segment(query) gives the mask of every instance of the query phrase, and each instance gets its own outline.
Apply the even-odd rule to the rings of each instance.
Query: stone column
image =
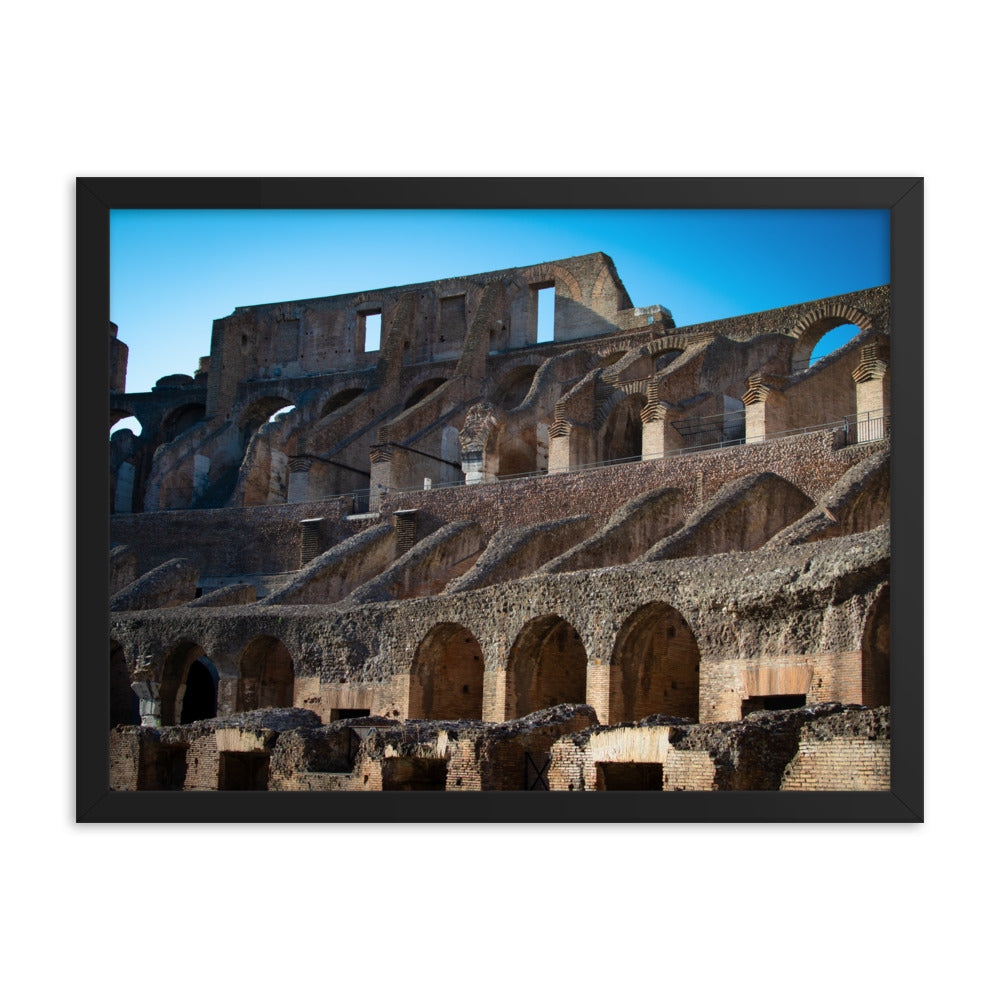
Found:
[[[288,463],[288,479],[287,502],[292,503],[303,502],[309,499],[309,476],[312,463],[311,459],[303,457],[294,457]]]
[[[380,443],[370,447],[370,461],[371,465],[370,484],[370,511],[378,511],[381,496],[386,492],[394,487],[393,474],[393,460],[395,449],[393,443]]]
[[[160,683],[151,680],[143,679],[132,682],[131,687],[139,699],[139,706],[141,725],[145,727],[158,728],[161,724]]]
[[[888,361],[885,356],[886,349],[878,345],[866,345],[862,350],[861,364],[851,373],[856,386],[856,402],[857,442],[877,440],[884,437],[887,429],[890,404],[890,385]]]
[[[565,421],[553,422],[549,430],[548,473],[564,472],[579,466],[589,464],[589,446],[591,442],[591,430],[589,426],[576,424]]]
[[[787,400],[779,384],[779,377],[756,373],[747,380],[748,390],[742,398],[746,415],[746,444],[759,443],[776,436],[789,428]]]
[[[483,722],[501,722],[506,720],[507,670],[500,669],[492,671],[485,671],[484,676],[483,699]]]
[[[586,701],[595,710],[600,724],[605,725],[609,724],[610,712],[610,696],[611,666],[597,658],[587,664]]]
[[[642,461],[648,461],[658,459],[669,453],[679,451],[683,446],[683,439],[669,421],[680,413],[673,407],[660,401],[658,397],[658,383],[651,381],[648,400],[641,413],[642,426]]]

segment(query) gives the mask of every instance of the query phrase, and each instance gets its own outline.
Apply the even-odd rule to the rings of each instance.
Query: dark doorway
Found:
[[[219,790],[239,790],[266,791],[268,786],[269,768],[269,755],[264,753],[221,752],[220,757],[219,780],[218,784]]]
[[[610,791],[621,790],[638,790],[663,791],[663,765],[658,763],[622,762],[605,762],[596,764],[598,778],[597,789]]]
[[[189,668],[181,710],[180,724],[184,724],[215,717],[217,710],[217,675],[214,676],[214,668],[206,659],[200,659],[193,662]]]
[[[187,745],[161,745],[156,751],[153,769],[153,790],[182,790],[185,784],[187,767],[186,755]]]
[[[755,697],[747,699],[742,702],[742,708],[741,717],[745,718],[750,713],[764,710],[771,711],[792,709],[804,707],[806,703],[806,695],[776,695]]]
[[[428,790],[446,790],[447,760],[443,758],[387,758],[383,763],[383,771],[382,786],[384,791],[399,790],[413,791]]]
[[[330,712],[330,722],[333,722],[344,719],[368,717],[370,714],[370,709],[357,709],[348,708],[344,709],[332,709]]]

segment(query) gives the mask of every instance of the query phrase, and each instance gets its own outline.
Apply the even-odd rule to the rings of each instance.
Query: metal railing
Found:
[[[559,470],[541,469],[468,482],[464,479],[440,481],[404,487],[387,487],[379,485],[366,489],[277,504],[208,508],[200,508],[196,510],[246,509],[265,506],[282,508],[336,501],[350,501],[343,504],[345,516],[378,512],[383,497],[455,488],[465,488],[572,473],[595,471],[613,466],[678,457],[741,446],[755,446],[780,440],[828,431],[840,431],[835,447],[875,442],[888,437],[891,427],[888,411],[877,411],[848,415],[834,421],[778,431],[767,431],[762,437],[744,436],[641,455],[636,455],[570,466]],[[174,511],[189,511],[193,508],[163,508],[157,511],[136,513],[158,513]],[[372,498],[377,498],[379,503],[373,508]]]

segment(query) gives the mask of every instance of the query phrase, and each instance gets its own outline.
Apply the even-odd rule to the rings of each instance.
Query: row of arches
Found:
[[[216,717],[220,699],[220,673],[203,647],[193,640],[185,639],[175,644],[166,656],[159,685],[160,719],[162,725],[185,724]],[[294,667],[292,655],[280,638],[262,634],[249,642],[240,655],[234,700],[236,713],[265,708],[292,707],[294,702]],[[138,724],[138,699],[132,691],[122,644],[111,640],[111,724]]]
[[[694,635],[684,618],[668,604],[657,602],[639,608],[623,624],[616,639],[609,676],[609,718],[612,723],[634,720],[659,713],[698,719],[698,679],[700,656]],[[587,703],[588,655],[577,629],[564,618],[551,613],[526,622],[511,647],[507,665],[504,717],[516,718],[563,703]],[[418,719],[478,719],[483,717],[484,663],[482,648],[470,629],[449,621],[434,626],[418,646],[410,673],[410,716]]]
[[[619,627],[607,669],[607,719],[610,724],[638,721],[655,713],[698,720],[701,657],[697,641],[685,618],[666,602],[651,602],[636,609]],[[588,703],[588,654],[581,636],[571,623],[555,613],[528,620],[515,638],[507,658],[503,718],[517,718],[560,704]],[[409,671],[409,718],[437,720],[476,720],[484,717],[485,660],[480,642],[470,628],[455,622],[442,622],[430,629],[417,647]],[[186,724],[217,715],[220,674],[203,647],[190,639],[175,644],[164,661],[159,690],[161,724]],[[236,712],[294,705],[294,663],[287,646],[276,636],[260,635],[247,644],[240,655],[235,694]],[[889,704],[889,595],[886,587],[874,602],[866,620],[862,641],[862,701],[869,706]],[[135,724],[137,705],[130,691],[122,646],[111,641],[112,724]]]

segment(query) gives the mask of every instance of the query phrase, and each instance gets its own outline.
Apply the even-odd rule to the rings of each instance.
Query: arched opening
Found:
[[[862,641],[862,703],[870,707],[890,705],[890,605],[888,585],[880,594],[871,608],[865,626]]]
[[[280,418],[296,409],[295,405],[289,405],[278,410],[271,415],[268,422],[277,422]]]
[[[646,396],[635,394],[627,397],[615,406],[605,425],[601,438],[601,461],[616,461],[642,457],[642,425],[641,412],[646,403]]]
[[[448,380],[444,378],[435,378],[426,381],[418,386],[409,396],[404,404],[404,409],[408,409],[416,404],[429,395]]]
[[[627,352],[623,350],[621,351],[613,352],[603,356],[600,359],[600,364],[602,368],[608,368],[624,357]]]
[[[619,631],[612,654],[609,717],[610,724],[639,720],[653,714],[664,714],[699,720],[699,670],[700,656],[696,640],[686,621],[676,610],[664,603],[656,602],[641,607],[626,620]]]
[[[183,697],[181,702],[180,723],[184,724],[215,717],[217,712],[218,673],[213,663],[205,657],[200,657],[191,664],[188,670]]]
[[[356,387],[343,390],[333,395],[324,405],[320,414],[321,419],[340,409],[356,398],[364,392],[364,388],[360,387]]]
[[[792,351],[791,365],[793,374],[804,371],[818,360],[857,336],[861,329],[871,329],[871,321],[857,310],[848,310],[842,314],[816,316],[812,314],[801,321],[790,334],[797,339]]]
[[[289,399],[279,396],[271,396],[256,400],[245,407],[241,414],[238,422],[240,429],[242,446],[244,450],[256,431],[266,424],[279,411],[288,409],[295,405]]]
[[[525,475],[536,471],[538,446],[536,426],[532,424],[516,436],[506,436],[499,441],[497,447],[497,474],[499,477]]]
[[[212,718],[216,714],[218,674],[202,647],[192,640],[181,640],[171,651],[165,659],[160,688],[161,724],[166,726],[179,724],[183,721],[195,721],[199,718]],[[210,714],[198,714],[207,710],[207,698],[204,672],[212,681],[212,702]],[[189,703],[187,700],[187,687],[189,680],[193,680],[194,692]],[[195,671],[191,679],[192,668],[196,661],[202,661]]]
[[[137,437],[141,436],[142,430],[142,426],[138,419],[134,416],[122,413],[122,411],[111,411],[111,421],[109,435],[109,439],[121,430],[127,430]]]
[[[811,351],[809,358],[809,367],[813,366],[817,361],[836,350],[861,333],[860,329],[857,325],[849,323],[841,323],[821,336]]]
[[[236,710],[240,712],[263,708],[292,707],[294,695],[294,673],[292,657],[284,643],[276,637],[264,635],[254,639],[245,648],[240,659]]]
[[[110,726],[123,725],[139,725],[141,721],[139,711],[139,702],[138,697],[131,688],[131,675],[121,644],[111,638],[110,643]]]
[[[164,419],[161,434],[161,443],[170,442],[203,420],[205,415],[205,407],[200,404],[189,404],[173,411]]]
[[[524,401],[530,389],[538,369],[538,365],[528,365],[515,368],[505,373],[498,381],[496,389],[492,397],[493,402],[506,411],[514,410]]]
[[[484,660],[479,642],[469,629],[453,623],[443,623],[434,627],[425,637],[417,649],[411,670],[409,717],[438,720],[482,719],[483,703]]]
[[[566,620],[556,615],[549,615],[531,620],[522,628],[511,650],[508,669],[508,717],[519,718],[538,710],[561,704],[581,704],[586,702],[587,653],[577,630]]]
[[[669,349],[653,355],[654,372],[659,372],[664,370],[678,357],[684,352],[678,349]]]

